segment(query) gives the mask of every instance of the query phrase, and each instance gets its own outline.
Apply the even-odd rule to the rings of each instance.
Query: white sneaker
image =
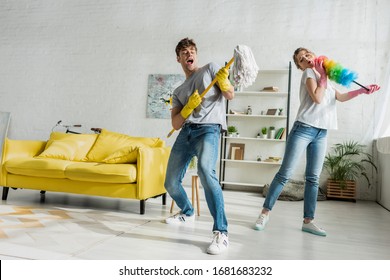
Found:
[[[228,249],[229,244],[228,237],[225,233],[222,233],[218,231],[214,231],[214,236],[212,241],[210,245],[207,249],[207,253],[209,254],[216,255],[220,254],[224,252]]]
[[[264,214],[260,214],[257,220],[256,221],[254,228],[257,230],[261,231],[265,229],[265,227],[269,220],[269,215]]]
[[[321,236],[326,236],[326,231],[323,229],[319,227],[311,221],[310,223],[304,223],[303,221],[302,227],[302,231],[310,233]]]
[[[196,215],[188,216],[184,214],[178,213],[165,219],[165,223],[168,224],[174,224],[178,225],[191,224],[195,221],[195,216]]]

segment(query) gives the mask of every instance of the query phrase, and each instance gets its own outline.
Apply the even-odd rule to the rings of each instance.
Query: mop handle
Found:
[[[212,82],[209,85],[202,93],[200,96],[202,99],[206,94],[217,81],[217,78],[214,78]],[[234,61],[234,57],[224,66],[227,68],[229,68]],[[167,136],[167,138],[168,138],[174,133],[175,129],[173,128],[169,133]]]
[[[214,79],[210,84],[202,93],[200,96],[202,99],[206,94],[217,81],[217,78],[214,78]],[[230,67],[234,60],[234,56],[225,66],[225,68],[229,69],[228,68]]]

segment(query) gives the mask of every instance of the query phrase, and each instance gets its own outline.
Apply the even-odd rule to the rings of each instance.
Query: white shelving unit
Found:
[[[235,137],[229,136],[225,132],[221,139],[220,158],[219,179],[222,187],[228,185],[258,187],[260,188],[270,183],[281,164],[281,159],[284,155],[285,143],[289,128],[291,77],[291,61],[286,69],[260,70],[257,78],[254,84],[250,87],[241,91],[236,91],[234,100],[227,102],[227,126],[237,126],[240,137]],[[257,135],[264,126],[268,131],[271,126],[275,127],[276,133],[279,128],[285,128],[284,136],[280,139],[268,138],[258,138]],[[242,159],[235,159],[232,156],[232,146],[244,146],[244,153]],[[273,86],[278,88],[277,92],[262,91],[263,88]],[[268,109],[277,109],[276,115],[267,115]],[[265,160],[271,157],[276,158],[280,158],[280,160],[271,162]],[[250,104],[253,113],[249,115],[246,112]],[[282,110],[282,115],[278,114],[280,107]],[[259,156],[262,161],[257,161]]]

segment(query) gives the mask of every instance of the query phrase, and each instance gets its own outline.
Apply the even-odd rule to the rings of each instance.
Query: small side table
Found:
[[[200,212],[199,193],[199,176],[197,175],[192,175],[192,204],[195,208],[194,204],[195,198],[196,196],[196,205],[197,215],[200,216]],[[172,200],[170,211],[170,213],[172,213],[175,202],[176,201]]]

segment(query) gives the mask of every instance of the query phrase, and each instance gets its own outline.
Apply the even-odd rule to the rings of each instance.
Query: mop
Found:
[[[228,70],[233,63],[232,74],[235,87],[247,87],[253,84],[256,79],[259,68],[254,58],[253,54],[251,50],[248,46],[242,45],[238,45],[234,50],[234,56],[230,60],[225,66]],[[217,81],[217,78],[215,78],[204,91],[199,95],[202,99],[206,94]],[[167,136],[168,138],[174,133],[175,129],[172,129]]]

